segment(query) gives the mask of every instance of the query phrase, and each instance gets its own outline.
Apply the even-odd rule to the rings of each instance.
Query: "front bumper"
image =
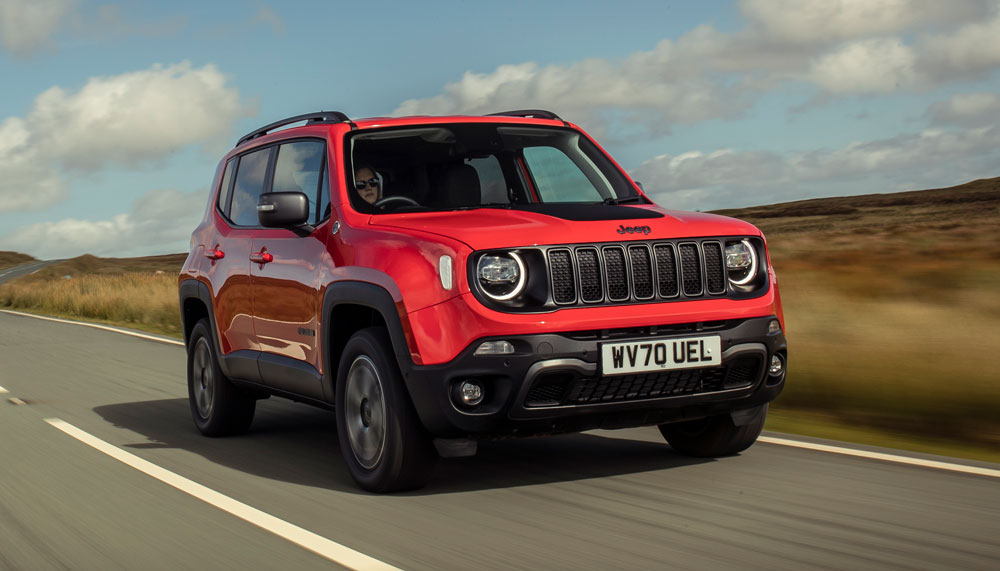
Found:
[[[579,431],[597,428],[620,428],[651,425],[705,417],[755,407],[774,400],[783,389],[787,360],[787,346],[783,332],[768,333],[768,326],[776,317],[765,317],[653,327],[494,337],[475,340],[450,362],[441,365],[413,366],[404,377],[418,415],[429,431],[438,437],[504,437]],[[717,334],[721,339],[722,364],[714,367],[627,375],[601,376],[600,351],[601,343],[696,337]],[[456,385],[470,378],[485,389],[485,400],[475,408],[459,405],[452,397]],[[482,356],[473,355],[477,347],[487,340],[506,340],[516,348],[514,354]],[[780,375],[768,375],[767,367],[772,355],[777,353],[786,365]]]

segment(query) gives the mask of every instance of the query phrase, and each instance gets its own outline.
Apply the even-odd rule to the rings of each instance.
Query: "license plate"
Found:
[[[665,339],[632,342],[606,343],[601,345],[602,375],[626,374],[716,366],[721,364],[721,341],[719,335],[706,337]]]

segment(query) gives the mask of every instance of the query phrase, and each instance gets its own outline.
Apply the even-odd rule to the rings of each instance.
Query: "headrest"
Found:
[[[482,196],[479,177],[477,171],[473,166],[463,163],[453,165],[448,168],[442,181],[441,198],[438,202],[443,205],[452,206],[475,206],[482,203]]]

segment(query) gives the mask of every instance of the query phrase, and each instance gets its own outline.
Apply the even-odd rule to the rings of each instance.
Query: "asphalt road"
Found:
[[[686,459],[671,452],[653,428],[481,444],[477,457],[440,462],[430,485],[419,492],[388,496],[367,495],[354,486],[339,456],[332,414],[275,398],[261,403],[250,435],[223,439],[202,438],[194,428],[186,402],[184,348],[99,330],[0,312],[0,414],[0,569],[167,569],[192,568],[298,569],[337,568],[331,561],[124,464],[54,428],[46,419],[58,418],[126,452],[263,512],[385,563],[407,569],[996,569],[1000,563],[1000,479],[760,443],[738,457],[710,461]]]
[[[12,267],[0,269],[0,284],[12,279],[35,272],[48,265],[63,260],[46,260],[44,261],[37,261]]]

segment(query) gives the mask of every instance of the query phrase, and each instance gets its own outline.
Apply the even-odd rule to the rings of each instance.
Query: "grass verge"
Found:
[[[179,338],[181,334],[176,275],[144,271],[102,275],[80,275],[67,279],[20,279],[0,285],[0,307],[66,318],[128,327]]]
[[[765,430],[777,432],[908,451],[989,462],[1000,463],[1000,451],[997,447],[978,443],[971,443],[944,437],[935,437],[919,434],[856,424],[826,413],[781,409],[779,404],[769,410]]]

